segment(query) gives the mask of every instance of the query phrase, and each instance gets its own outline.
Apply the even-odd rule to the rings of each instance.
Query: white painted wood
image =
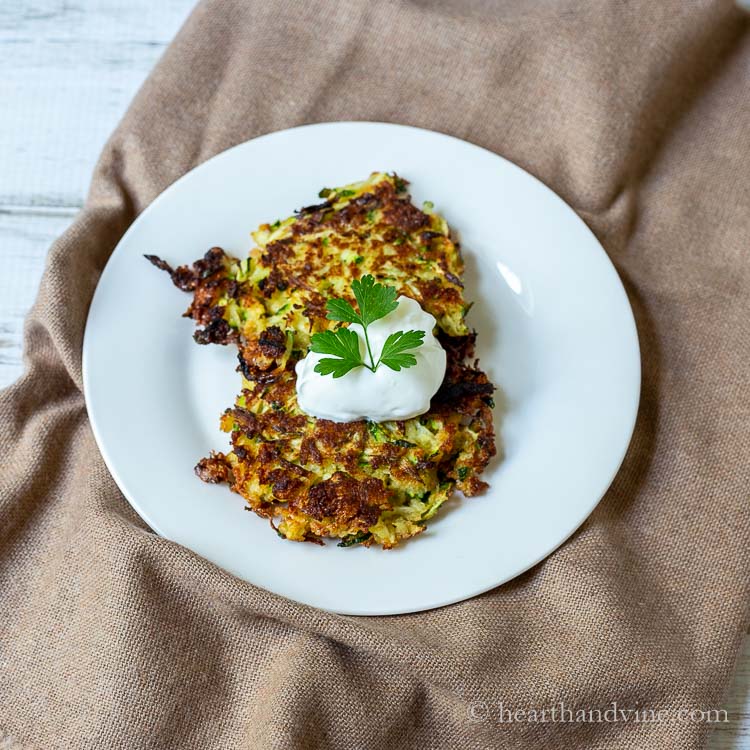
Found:
[[[3,214],[0,208],[0,255],[2,262],[0,277],[0,388],[14,381],[22,372],[21,355],[23,318],[34,301],[43,269],[46,252],[52,241],[64,231],[71,219],[69,214],[52,215],[23,213]]]
[[[21,335],[23,318],[33,301],[49,244],[64,230],[84,200],[93,166],[104,143],[136,91],[192,7],[193,0],[0,0],[0,221],[0,388],[14,381],[21,372]],[[709,740],[708,750],[750,750],[750,638],[746,642],[726,705],[731,722],[717,725]]]
[[[727,710],[730,722],[716,724],[707,744],[707,750],[747,750],[750,746],[750,636],[746,636],[732,685],[728,693],[727,699],[723,707]]]
[[[143,80],[189,13],[195,0],[0,0],[0,205],[79,206],[87,189],[92,168],[101,148]]]
[[[0,0],[0,203],[0,388],[16,379],[21,371],[20,339],[23,318],[34,298],[47,247],[64,229],[83,202],[97,157],[136,91],[191,10],[195,0],[23,0]]]

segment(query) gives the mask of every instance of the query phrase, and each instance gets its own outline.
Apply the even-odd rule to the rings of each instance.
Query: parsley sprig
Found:
[[[332,356],[320,360],[313,369],[321,375],[331,375],[335,378],[341,377],[354,368],[363,366],[374,372],[382,364],[396,371],[416,365],[417,359],[410,351],[422,346],[425,332],[415,330],[394,332],[386,339],[377,362],[372,351],[368,333],[369,325],[391,313],[398,307],[395,288],[377,283],[371,274],[352,282],[352,291],[358,306],[358,311],[345,299],[330,299],[327,303],[327,318],[331,320],[359,324],[363,329],[368,362],[360,355],[359,338],[356,332],[346,327],[314,334],[311,338],[311,351]]]

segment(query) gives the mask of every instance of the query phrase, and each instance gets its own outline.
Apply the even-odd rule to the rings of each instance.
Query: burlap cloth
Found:
[[[42,288],[26,328],[27,373],[0,397],[2,448],[0,483],[0,747],[46,750],[57,748],[691,748],[702,746],[710,727],[672,715],[680,708],[719,708],[748,620],[750,364],[750,39],[744,14],[729,2],[563,0],[528,3],[506,0],[209,2],[200,4],[140,93],[103,153],[85,210],[51,250]],[[445,131],[498,152],[541,178],[565,198],[594,230],[620,271],[637,318],[643,358],[643,394],[636,432],[623,468],[596,512],[567,544],[532,571],[486,595],[432,612],[388,618],[353,618],[319,612],[259,590],[150,532],[122,497],[102,462],[87,421],[81,385],[81,341],[89,302],[102,267],[129,223],[166,186],[205,158],[253,136],[302,123],[341,119],[393,121]],[[571,708],[637,707],[668,712],[662,721],[510,722],[505,709],[540,709],[562,703]],[[456,190],[471,190],[456,163]]]

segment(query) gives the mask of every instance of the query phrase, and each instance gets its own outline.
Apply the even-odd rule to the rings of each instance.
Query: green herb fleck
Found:
[[[339,190],[337,194],[338,199],[339,198],[343,198],[350,197],[355,195],[355,190],[345,189],[343,190]]]
[[[367,424],[368,431],[369,431],[372,438],[377,442],[384,442],[385,438],[385,433],[383,428],[376,422],[368,421]]]
[[[368,532],[361,532],[355,535],[351,535],[343,538],[337,546],[340,547],[348,547],[360,544],[370,538],[371,534]]]
[[[416,447],[415,443],[402,439],[397,439],[392,441],[392,443],[400,447],[408,448],[412,447]]]
[[[469,471],[469,467],[459,467],[457,471],[457,474],[460,481],[462,481],[466,479],[468,475]]]

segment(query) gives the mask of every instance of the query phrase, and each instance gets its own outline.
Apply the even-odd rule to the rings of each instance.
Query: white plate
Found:
[[[338,613],[377,615],[425,610],[466,599],[510,580],[550,554],[584,521],[607,489],[623,459],[634,425],[640,392],[640,357],[633,315],[617,273],[591,231],[558,196],[522,169],[486,150],[440,133],[389,124],[353,122],[311,125],[262,136],[220,154],[178,180],[145,210],[123,237],[104,270],[92,302],[84,338],[83,369],[86,400],[94,434],[112,475],[136,511],[156,532],[187,547],[247,581],[294,600]],[[480,497],[451,500],[421,536],[392,551],[292,543],[277,538],[266,521],[243,509],[243,500],[226,488],[202,483],[193,473],[194,464],[213,449],[225,450],[229,438],[217,428],[219,416],[233,401],[240,385],[234,348],[193,344],[193,321],[180,317],[190,299],[142,257],[154,252],[174,264],[192,262],[215,244],[241,256],[251,248],[249,231],[315,201],[319,188],[357,181],[378,170],[395,171],[409,180],[415,203],[430,199],[460,236],[465,255],[467,298],[476,301],[468,320],[477,330],[481,364],[504,394],[497,397],[496,424],[505,458],[492,462],[485,475],[492,488]]]

